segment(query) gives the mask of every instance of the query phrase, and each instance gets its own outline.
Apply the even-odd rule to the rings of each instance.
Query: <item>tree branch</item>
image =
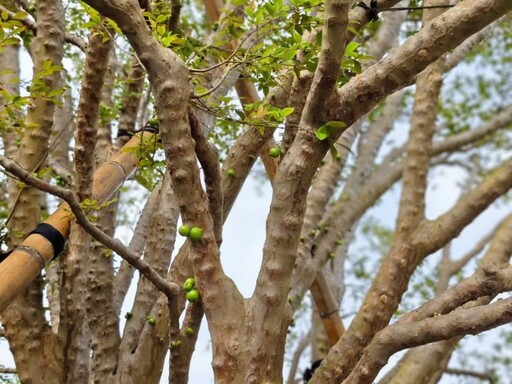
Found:
[[[0,374],[17,374],[17,372],[16,368],[0,367]]]
[[[65,32],[64,35],[64,41],[65,41],[75,46],[85,53],[87,49],[87,45],[83,39],[78,36]],[[17,19],[18,20],[35,34],[37,33],[37,26],[35,22],[31,19],[27,17],[22,19]],[[15,13],[0,5],[0,12],[7,12],[7,14],[9,19],[15,19],[15,14]]]
[[[512,186],[512,179],[510,175],[512,171],[512,158],[506,161],[492,172],[475,188],[460,199],[453,208],[433,221],[424,221],[416,230],[414,234],[414,245],[417,246],[425,247],[428,255],[443,246],[451,239],[455,237],[471,222],[493,202],[499,197],[506,193]]]
[[[479,372],[472,370],[463,369],[457,368],[446,368],[445,373],[452,375],[464,376],[468,376],[477,378],[483,380],[487,380],[490,384],[494,384],[495,382],[495,378],[493,374],[489,372]]]
[[[163,278],[148,264],[138,257],[139,256],[123,245],[118,239],[112,238],[96,227],[88,220],[86,214],[81,207],[76,196],[72,191],[49,184],[44,181],[33,176],[14,161],[1,156],[0,161],[1,166],[24,182],[44,192],[49,193],[62,199],[68,204],[78,223],[95,239],[116,253],[128,262],[150,281],[171,300],[175,295],[179,293],[179,288],[176,284],[168,282]]]
[[[384,329],[377,334],[372,342],[366,349],[360,361],[343,384],[368,383],[372,381],[391,355],[401,350],[433,342],[470,334],[475,335],[512,321],[512,297],[485,306],[484,310],[480,307],[458,310],[449,314],[428,318],[412,323],[405,323],[398,322]]]
[[[300,128],[310,130],[319,127],[324,120],[324,115],[325,108],[322,108],[334,91],[340,69],[340,65],[345,48],[346,40],[339,38],[345,35],[348,24],[348,14],[351,1],[345,0],[327,0],[325,4],[323,33],[321,50],[317,68],[313,80],[302,114],[300,124]]]
[[[219,246],[222,242],[223,209],[223,205],[222,178],[219,163],[219,153],[215,146],[207,140],[203,131],[199,125],[199,122],[193,113],[189,111],[189,118],[192,138],[195,140],[195,151],[199,161],[203,169],[208,199],[209,210],[214,223],[214,230],[216,241]]]
[[[492,0],[484,1],[466,0],[447,11],[424,26],[421,30],[388,56],[348,83],[340,91],[339,108],[333,120],[343,121],[349,125],[362,114],[366,112],[386,95],[407,84],[413,76],[422,71],[427,65],[441,57],[446,51],[455,47],[471,34],[476,32],[495,20],[512,8],[512,4],[502,0]],[[385,326],[407,286],[408,278],[419,261],[432,250],[415,241],[410,248],[405,244],[386,257],[388,261],[379,271],[360,311],[343,337],[331,350],[312,380],[312,384],[338,382],[346,376],[357,362],[364,347],[378,330]],[[295,143],[300,149],[313,141],[304,134],[296,139]],[[317,159],[316,155],[322,153],[320,144],[313,148],[310,157],[310,163],[316,164],[312,158]],[[329,142],[335,142],[341,131],[329,137]],[[395,279],[391,290],[388,283],[391,278]],[[361,326],[367,331],[361,335]],[[304,177],[309,174],[305,171],[303,181],[308,179]],[[439,248],[445,244],[437,244]],[[467,25],[471,19],[471,26]]]
[[[309,332],[302,336],[297,345],[294,352],[291,360],[290,367],[288,375],[287,384],[296,384],[295,377],[298,369],[298,365],[301,357],[304,351],[311,341],[311,329]]]

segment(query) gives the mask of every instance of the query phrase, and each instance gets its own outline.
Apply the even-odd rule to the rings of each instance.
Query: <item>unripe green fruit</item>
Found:
[[[30,13],[34,13],[36,10],[36,6],[32,4],[28,7],[29,14]]]
[[[187,292],[191,291],[194,288],[195,284],[195,279],[191,277],[186,279],[183,285],[183,290]]]
[[[171,343],[171,347],[174,348],[176,348],[180,346],[181,345],[181,341],[179,340],[175,340],[177,341],[172,341]]]
[[[157,118],[151,118],[150,120],[149,118],[148,125],[156,127],[159,125],[159,122]]]
[[[202,238],[203,232],[201,228],[199,227],[192,227],[190,230],[189,236],[192,241],[197,241],[201,239]]]
[[[280,149],[277,147],[272,147],[269,151],[269,156],[275,158],[279,157],[280,153]]]
[[[125,319],[129,320],[129,319],[133,317],[133,313],[129,312],[126,312],[125,317]]]
[[[153,317],[149,316],[148,318],[147,316],[147,322],[149,325],[154,326],[156,323],[156,319]]]
[[[232,177],[236,176],[235,175],[235,171],[232,169],[228,169],[227,172],[227,176]]]
[[[186,334],[189,335],[194,335],[195,333],[194,329],[193,329],[189,327],[186,330]]]
[[[185,224],[181,226],[180,227],[178,231],[180,235],[185,237],[189,236],[190,232],[190,227],[187,225]]]
[[[197,302],[199,299],[200,298],[199,293],[196,289],[192,289],[191,291],[187,292],[186,297],[187,300],[191,302]]]

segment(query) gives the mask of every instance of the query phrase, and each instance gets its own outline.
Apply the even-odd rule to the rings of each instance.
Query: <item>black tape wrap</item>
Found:
[[[41,223],[28,235],[34,234],[38,234],[44,237],[52,244],[54,251],[54,255],[52,260],[56,258],[62,251],[64,247],[66,239],[64,237],[60,232],[51,225],[46,223]]]
[[[379,20],[379,16],[378,13],[380,12],[378,8],[377,0],[371,0],[370,5],[371,6],[369,6],[362,1],[359,2],[356,6],[360,7],[366,10],[371,21],[375,21]]]
[[[149,125],[147,125],[136,131],[130,131],[123,129],[119,129],[117,134],[117,138],[124,137],[130,137],[138,133],[146,131],[154,134],[158,134],[160,132],[159,131],[158,127]]]
[[[4,252],[0,252],[0,263],[4,261],[12,252],[12,250]]]

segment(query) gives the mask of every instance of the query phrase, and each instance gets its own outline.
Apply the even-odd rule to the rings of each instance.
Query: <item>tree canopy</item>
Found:
[[[6,0],[0,7],[0,170],[0,229],[2,254],[0,270],[0,382],[43,383],[185,383],[212,377],[216,383],[437,383],[456,374],[456,381],[506,383],[511,356],[511,335],[506,326],[512,319],[512,266],[512,221],[509,191],[512,186],[512,94],[512,3],[508,0],[370,0],[361,2],[348,0],[230,0],[107,0]],[[260,250],[239,249],[234,261],[225,250],[247,227],[265,238]],[[223,237],[225,222],[243,206],[254,206],[265,218],[265,226],[249,216],[236,222],[237,235]],[[201,367],[201,379],[190,371],[192,360],[201,354],[200,328],[208,328],[212,363]],[[240,191],[247,180],[263,186],[268,206]],[[236,271],[251,280],[252,293],[245,294],[242,280]],[[3,357],[7,344],[13,356],[13,367]]]

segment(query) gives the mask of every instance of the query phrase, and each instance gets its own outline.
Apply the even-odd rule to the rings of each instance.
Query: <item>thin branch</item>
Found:
[[[191,129],[191,134],[196,143],[195,150],[198,159],[202,166],[204,174],[208,199],[210,213],[214,223],[214,231],[217,243],[220,245],[222,241],[223,204],[222,177],[219,164],[219,154],[217,148],[207,140],[199,124],[199,122],[193,113],[189,111],[189,118]]]
[[[444,71],[447,72],[451,70],[461,62],[465,58],[468,53],[472,51],[475,46],[477,46],[486,40],[491,34],[493,30],[496,23],[493,23],[472,36],[466,40],[451,53],[447,58],[445,65]]]
[[[293,354],[289,371],[288,375],[287,384],[296,384],[295,377],[298,369],[298,365],[301,357],[304,351],[311,341],[311,336],[312,334],[311,329],[309,332],[302,336]]]
[[[0,374],[17,374],[17,372],[16,368],[0,367]]]
[[[486,380],[491,384],[492,384],[496,383],[494,375],[490,372],[479,372],[472,370],[463,369],[457,368],[446,368],[445,373],[452,375],[464,376],[468,376],[477,378],[482,380]]]
[[[193,69],[195,68],[190,68],[190,73],[204,73],[209,72],[219,67],[231,62],[234,62],[233,59],[235,58],[245,42],[249,40],[252,35],[257,32],[263,27],[271,23],[274,20],[270,20],[260,25],[256,28],[252,30],[244,36],[244,38],[240,40],[230,53],[228,58],[209,67],[205,68]],[[237,64],[243,64],[243,62],[235,62]],[[244,61],[247,56],[247,51],[245,55]]]
[[[148,198],[140,214],[134,230],[133,235],[128,247],[134,254],[142,255],[147,242],[147,235],[150,225],[153,212],[157,210],[156,208],[159,201],[160,192],[162,185],[162,181],[160,181]],[[131,283],[134,271],[131,265],[125,260],[123,260],[118,272],[114,278],[114,300],[119,312]]]
[[[404,324],[399,322],[385,328],[377,334],[365,351],[359,363],[344,382],[344,384],[367,383],[372,382],[382,366],[386,364],[389,356],[401,350],[433,342],[470,334],[475,335],[508,323],[512,320],[512,297],[484,306],[485,310],[480,306],[455,311],[446,315],[437,316],[425,319],[418,322]]]
[[[170,367],[169,384],[187,384],[189,379],[190,365],[192,357],[198,337],[201,323],[204,313],[201,301],[188,304],[185,316],[181,330],[175,333],[171,330],[171,338],[176,337],[179,344],[173,348],[172,339],[171,340]]]
[[[428,255],[431,251],[439,249],[459,234],[461,230],[471,222],[493,202],[509,190],[512,186],[512,178],[509,177],[512,172],[512,158],[506,161],[492,172],[475,188],[460,199],[452,209],[433,221],[424,221],[416,230],[414,235],[416,239],[414,244],[424,243]],[[430,240],[425,242],[425,238]]]
[[[24,182],[44,192],[49,193],[62,199],[67,202],[78,223],[95,239],[113,251],[126,260],[143,275],[150,281],[171,300],[181,291],[176,284],[168,282],[162,277],[148,264],[123,244],[119,239],[111,238],[89,221],[86,214],[81,207],[76,195],[72,191],[52,185],[38,178],[33,176],[27,171],[18,165],[14,160],[8,159],[2,156],[0,159],[1,166]]]
[[[457,273],[471,260],[476,257],[493,238],[499,226],[501,223],[498,225],[481,238],[475,246],[460,258],[456,260],[452,260],[450,267],[451,274],[453,275]]]
[[[7,12],[7,14],[9,19],[14,19],[19,21],[29,29],[33,31],[35,35],[37,32],[37,28],[36,24],[33,20],[29,18],[17,19],[15,17],[15,13],[0,5],[0,12]],[[75,35],[68,33],[64,33],[64,40],[69,43],[77,47],[85,53],[87,49],[87,45],[85,41],[81,38]]]
[[[171,0],[171,15],[168,21],[167,27],[168,31],[173,32],[171,33],[176,33],[178,29],[178,25],[181,12],[182,4],[181,0]]]
[[[350,1],[344,0],[329,0],[325,2],[325,11],[323,32],[321,49],[318,64],[306,102],[301,119],[301,128],[308,129],[315,129],[325,122],[324,120],[325,116],[321,111],[326,111],[323,107],[326,102],[333,94],[340,69],[340,64],[344,53],[346,41],[344,38],[348,25],[348,16]]]

